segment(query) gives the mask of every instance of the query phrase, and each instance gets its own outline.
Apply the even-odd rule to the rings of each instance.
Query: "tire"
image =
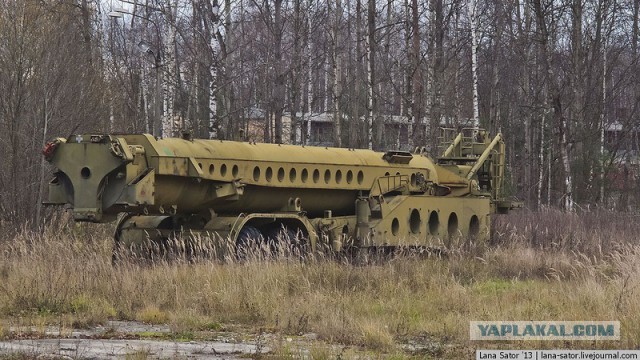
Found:
[[[116,267],[123,262],[123,255],[124,249],[121,242],[121,238],[124,224],[133,215],[124,213],[119,215],[117,222],[116,229],[113,237],[114,241],[112,251],[112,266]]]
[[[115,238],[114,239],[114,245],[112,251],[112,257],[111,262],[113,267],[116,267],[122,264],[122,255],[123,249],[122,251],[122,246],[119,239]]]
[[[260,230],[253,226],[247,225],[241,229],[237,237],[235,245],[235,250],[236,258],[241,261],[248,260],[252,258],[258,258],[263,257],[265,242],[265,238]]]
[[[306,253],[307,240],[300,231],[297,232],[293,229],[280,226],[275,226],[268,229],[265,233],[266,241],[271,251],[274,256],[280,256],[296,258],[305,258]]]

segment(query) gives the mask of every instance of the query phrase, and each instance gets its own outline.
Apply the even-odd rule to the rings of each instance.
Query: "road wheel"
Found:
[[[275,226],[268,229],[265,233],[265,237],[271,251],[274,256],[280,256],[296,258],[304,258],[306,253],[307,240],[301,231],[296,231],[290,228],[281,226],[279,227]]]
[[[121,213],[117,221],[116,230],[114,234],[114,243],[112,251],[112,266],[117,266],[121,264],[123,260],[125,249],[122,244],[122,234],[124,225],[128,219],[129,219],[133,216],[131,214]]]
[[[265,237],[259,229],[253,226],[247,225],[242,228],[239,233],[236,240],[235,252],[237,260],[247,260],[253,258],[260,258],[264,256],[266,246],[265,241]]]

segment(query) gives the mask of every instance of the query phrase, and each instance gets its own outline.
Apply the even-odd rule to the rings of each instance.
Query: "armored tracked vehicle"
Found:
[[[407,246],[446,246],[469,239],[481,242],[489,239],[491,214],[509,211],[512,203],[502,198],[505,165],[504,144],[501,134],[491,138],[483,129],[464,129],[459,133],[451,129],[441,129],[440,156],[434,160],[418,147],[414,152],[394,151],[380,152],[342,148],[299,146],[181,138],[156,139],[148,134],[126,135],[83,134],[54,139],[45,146],[44,157],[57,168],[49,187],[48,204],[67,205],[76,221],[111,222],[119,216],[115,240],[124,247],[148,239],[158,242],[183,234],[212,234],[238,250],[283,234],[298,234],[304,241],[305,250],[314,251],[320,244],[338,252],[346,248],[367,248]]]

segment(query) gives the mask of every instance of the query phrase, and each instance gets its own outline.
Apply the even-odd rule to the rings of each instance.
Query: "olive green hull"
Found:
[[[215,185],[204,184],[181,187],[174,185],[175,179],[168,181],[159,178],[156,184],[158,194],[157,198],[160,203],[173,204],[182,212],[189,213],[212,209],[218,214],[222,215],[229,214],[237,214],[245,212],[276,212],[281,211],[287,207],[290,198],[300,198],[300,204],[310,217],[322,216],[325,210],[332,210],[335,215],[348,215],[354,213],[354,204],[359,191],[351,190],[309,189],[293,188],[271,188],[253,185],[246,185],[243,189],[243,195],[237,199],[232,201],[216,198],[210,195]]]
[[[118,232],[121,238],[140,238],[152,233],[163,239],[186,230],[216,234],[233,244],[250,226],[252,234],[272,234],[275,228],[284,227],[301,232],[313,248],[320,240],[338,251],[345,246],[395,246],[403,244],[424,245],[449,245],[461,239],[486,240],[489,236],[490,214],[496,211],[491,186],[500,184],[491,180],[492,168],[488,166],[504,155],[493,152],[494,144],[501,144],[501,136],[473,143],[469,154],[461,141],[450,146],[448,152],[455,153],[457,145],[460,150],[457,156],[438,160],[439,164],[424,154],[393,151],[384,153],[365,150],[247,143],[212,140],[156,139],[148,135],[77,135],[66,139],[57,139],[47,145],[45,156],[58,169],[49,189],[49,204],[69,204],[76,220],[98,222],[112,221],[120,212],[128,215],[119,224]]]

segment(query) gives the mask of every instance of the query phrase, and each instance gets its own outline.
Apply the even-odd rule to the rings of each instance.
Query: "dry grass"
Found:
[[[522,213],[503,217],[496,223],[494,244],[482,252],[456,252],[447,260],[403,256],[365,266],[354,265],[343,261],[328,260],[222,263],[215,261],[158,263],[152,266],[128,262],[114,268],[111,264],[111,242],[109,228],[89,225],[53,225],[41,233],[22,231],[13,237],[0,240],[0,317],[5,325],[16,320],[89,326],[111,319],[135,319],[153,323],[169,323],[176,332],[223,330],[233,326],[265,331],[292,337],[312,332],[323,342],[358,346],[376,353],[399,354],[400,344],[413,343],[428,344],[427,355],[451,357],[469,353],[477,345],[468,341],[469,320],[620,320],[622,324],[622,341],[614,343],[562,343],[563,347],[587,347],[636,348],[640,346],[640,244],[636,234],[640,234],[640,223],[635,216],[609,213],[572,215],[549,212],[545,213]],[[335,351],[320,347],[311,349],[319,358],[336,356]],[[551,346],[547,343],[523,343],[524,347]],[[514,343],[490,345],[512,347]]]

